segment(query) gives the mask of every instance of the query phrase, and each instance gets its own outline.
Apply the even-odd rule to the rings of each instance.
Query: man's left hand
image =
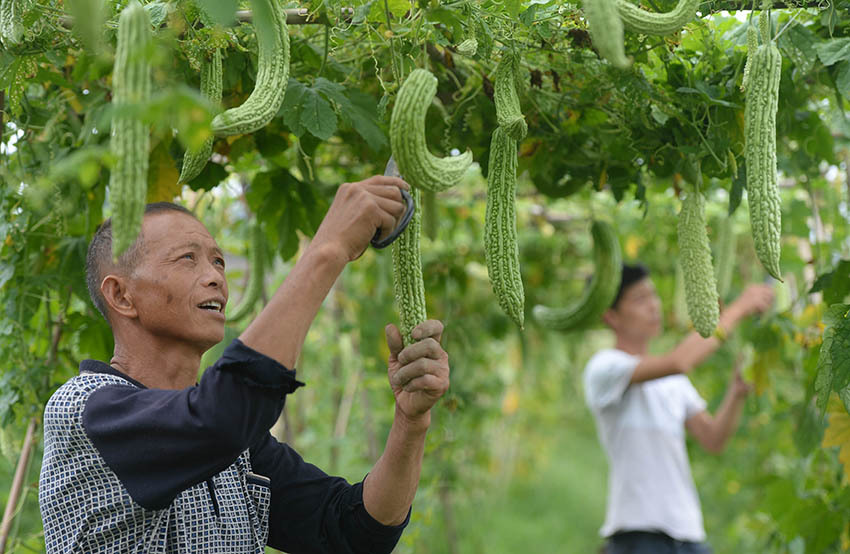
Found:
[[[444,326],[439,320],[427,320],[414,328],[411,334],[416,342],[404,348],[401,334],[395,325],[390,324],[385,329],[387,341],[390,352],[388,363],[388,376],[396,401],[396,408],[411,422],[427,419],[433,406],[448,389],[450,372],[447,353],[443,349],[440,343]]]

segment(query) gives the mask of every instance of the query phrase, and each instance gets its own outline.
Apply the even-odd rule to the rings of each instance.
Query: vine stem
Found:
[[[388,29],[390,33],[390,39],[389,37],[392,68],[394,79],[397,83],[400,81],[400,69],[398,66],[394,45],[394,33],[391,24],[391,16],[388,4],[388,0],[384,0],[385,14]]]

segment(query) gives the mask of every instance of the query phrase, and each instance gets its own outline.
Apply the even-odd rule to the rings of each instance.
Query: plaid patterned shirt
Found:
[[[362,482],[351,485],[341,478],[329,476],[267,433],[283,406],[285,396],[301,385],[290,370],[235,340],[195,387],[179,391],[147,388],[103,362],[83,360],[79,374],[60,387],[47,404],[44,417],[45,452],[38,489],[47,553],[242,553],[263,554],[267,545],[292,553],[391,553],[407,523],[394,527],[383,526],[368,515],[362,503]]]

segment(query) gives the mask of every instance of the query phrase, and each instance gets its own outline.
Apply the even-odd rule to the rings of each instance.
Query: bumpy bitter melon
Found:
[[[137,117],[125,112],[128,107],[146,102],[151,94],[151,78],[150,65],[144,54],[151,39],[151,28],[147,12],[136,0],[131,0],[119,17],[117,45],[112,80],[115,114],[112,120],[110,148],[116,162],[110,173],[110,203],[113,207],[113,256],[117,259],[136,239],[140,231],[145,207],[150,139],[148,126]]]
[[[428,150],[425,133],[425,122],[426,114],[437,89],[437,78],[426,69],[416,69],[410,73],[398,92],[390,123],[390,139],[392,152],[401,174],[407,182],[422,189],[440,192],[457,184],[472,163],[472,153],[468,150],[461,155],[441,158],[435,156]]]
[[[504,128],[508,135],[515,140],[520,141],[526,137],[528,126],[522,113],[517,88],[519,68],[519,61],[514,53],[506,51],[503,55],[496,69],[494,87],[494,99],[498,123],[500,127]]]
[[[201,72],[201,94],[213,104],[217,106],[221,103],[222,89],[222,61],[220,49],[215,49],[212,58],[203,62]],[[199,175],[208,161],[212,151],[214,136],[209,136],[199,149],[188,149],[184,155],[182,168],[178,181],[180,183],[187,183]]]
[[[421,210],[417,209],[406,228],[392,245],[394,295],[400,318],[400,329],[405,347],[414,342],[411,335],[412,330],[426,319],[425,295],[420,252]],[[420,200],[420,191],[415,187],[411,185],[411,194],[415,203],[418,207]]]
[[[270,18],[271,24],[261,25],[255,24],[258,47],[258,68],[254,89],[246,100],[239,106],[226,110],[215,117],[211,125],[214,134],[218,136],[227,136],[254,132],[267,124],[277,113],[283,101],[289,77],[290,57],[290,42],[283,4],[276,0],[252,0],[251,5],[255,18],[265,14]]]
[[[595,270],[591,281],[578,301],[565,308],[554,308],[541,305],[534,306],[533,316],[545,327],[558,330],[568,331],[585,327],[592,324],[601,317],[602,313],[611,306],[620,284],[622,272],[622,260],[619,242],[615,231],[611,225],[601,220],[593,221],[591,229]]]
[[[617,0],[584,0],[584,13],[593,44],[599,53],[613,65],[621,69],[628,68],[631,64],[630,59],[625,55],[624,44],[624,26],[617,7]]]
[[[674,9],[668,12],[662,13],[649,12],[626,0],[617,0],[617,8],[624,27],[628,30],[645,34],[662,36],[671,34],[679,30],[686,24],[694,19],[700,0],[679,0]]]
[[[524,323],[524,293],[520,270],[516,225],[516,192],[517,142],[501,127],[497,127],[492,135],[488,170],[488,187],[485,217],[485,257],[492,288],[502,308],[521,329]]]
[[[678,240],[680,261],[684,277],[686,298],[689,315],[696,331],[705,338],[711,337],[717,327],[719,316],[718,296],[714,270],[712,266],[711,251],[706,229],[705,214],[705,199],[700,192],[692,189],[686,192],[678,219]]]
[[[781,54],[773,41],[768,41],[757,49],[752,61],[747,90],[745,110],[746,162],[747,191],[753,240],[757,256],[770,275],[780,280],[781,203],[777,180],[776,139],[776,120],[781,72]]]

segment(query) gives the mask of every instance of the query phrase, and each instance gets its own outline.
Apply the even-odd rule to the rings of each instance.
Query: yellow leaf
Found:
[[[839,461],[843,464],[844,468],[845,478],[850,477],[850,414],[847,413],[842,403],[835,398],[831,398],[828,408],[828,425],[824,433],[822,444],[824,448],[835,447],[839,447]]]
[[[502,413],[509,416],[513,414],[518,410],[519,404],[519,395],[515,388],[511,386],[506,392],[502,400]]]
[[[646,242],[644,238],[637,236],[629,236],[626,240],[624,250],[628,258],[634,259],[638,257],[639,250]]]
[[[179,176],[175,163],[169,154],[166,142],[160,142],[150,154],[149,165],[147,195],[146,202],[171,201],[180,194],[182,187],[177,184]]]

